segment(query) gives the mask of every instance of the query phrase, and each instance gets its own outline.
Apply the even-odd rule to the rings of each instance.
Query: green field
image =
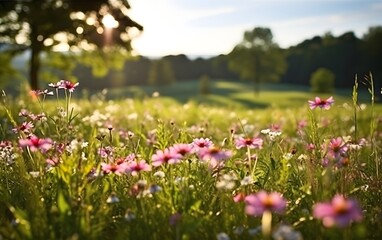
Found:
[[[112,99],[122,99],[128,97],[136,97],[138,98],[151,97],[152,93],[159,92],[162,97],[171,98],[182,104],[190,102],[206,105],[218,106],[232,108],[248,109],[274,107],[299,107],[306,103],[307,99],[313,98],[317,95],[311,92],[309,87],[297,85],[279,84],[262,84],[260,88],[260,95],[255,95],[253,89],[253,83],[245,81],[210,80],[210,94],[201,96],[200,91],[199,81],[195,80],[189,80],[191,81],[179,82],[169,86],[159,86],[155,87],[149,86],[136,86],[114,89],[109,89],[107,96]],[[332,94],[324,94],[320,96],[324,97],[335,96],[337,102],[341,104],[351,100],[352,89],[341,89]],[[359,102],[370,102],[370,97],[366,90],[362,89],[359,93]]]
[[[308,102],[316,96],[306,88],[281,85],[263,85],[259,96],[255,96],[248,82],[215,81],[211,85],[211,94],[200,96],[198,81],[192,81],[159,88],[147,87],[131,87],[123,89],[111,89],[90,96],[85,94],[71,98],[71,89],[76,96],[78,89],[69,84],[53,89],[54,97],[42,94],[34,97],[26,92],[16,97],[2,95],[0,118],[0,239],[219,239],[380,239],[382,235],[381,224],[382,175],[381,152],[382,141],[381,106],[372,102],[370,93],[359,91],[360,102],[353,101],[351,91],[340,91],[333,94],[334,103],[321,101],[316,109],[310,109]],[[152,97],[154,91],[161,93],[159,97]],[[332,95],[319,95],[323,100]]]

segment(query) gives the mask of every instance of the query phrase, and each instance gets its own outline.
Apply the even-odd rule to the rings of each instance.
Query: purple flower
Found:
[[[357,201],[352,199],[348,199],[344,198],[345,197],[341,195],[337,195],[329,202],[318,203],[313,206],[313,216],[318,219],[322,219],[324,227],[330,227],[335,226],[344,227],[348,225],[353,221],[358,221],[362,220],[362,213]]]
[[[336,158],[340,156],[343,156],[348,150],[349,149],[347,145],[342,139],[341,137],[337,137],[339,138],[334,138],[330,140],[328,147],[328,152],[332,157]]]
[[[244,147],[248,147],[252,149],[256,149],[261,148],[263,144],[263,140],[260,138],[246,138],[240,137],[235,140],[235,142],[236,148],[239,149]]]
[[[330,109],[331,106],[334,102],[334,100],[332,96],[325,100],[323,99],[318,98],[320,97],[315,97],[315,100],[313,101],[309,100],[308,102],[310,107],[310,109],[314,109],[318,107],[322,109],[322,108],[326,110]]]
[[[285,209],[286,205],[286,201],[285,200],[281,195],[280,193],[276,192],[274,192],[268,193],[262,190],[263,191],[257,192],[259,193],[249,195],[245,197],[246,209],[245,207],[246,214],[254,216],[258,216],[262,215],[265,211],[269,211],[273,212],[282,213]]]
[[[152,165],[155,166],[159,166],[163,164],[164,163],[174,164],[179,162],[182,157],[183,156],[170,149],[167,148],[162,151],[163,150],[157,150],[155,154],[152,157]]]

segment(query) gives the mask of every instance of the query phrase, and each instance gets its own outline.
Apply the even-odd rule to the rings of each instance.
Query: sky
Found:
[[[275,41],[280,47],[285,48],[299,43],[306,39],[329,32],[336,36],[352,30],[360,39],[367,31],[370,26],[382,25],[382,0],[129,0],[131,18],[144,26],[144,31],[134,38],[133,47],[137,54],[148,56],[158,56],[184,54],[198,56],[207,56],[223,54],[227,54],[242,40],[244,32],[255,27],[267,27],[271,29]]]

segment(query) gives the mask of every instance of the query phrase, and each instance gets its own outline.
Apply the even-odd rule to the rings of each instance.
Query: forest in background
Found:
[[[309,85],[311,74],[319,68],[327,68],[335,74],[335,88],[349,88],[353,86],[355,75],[361,78],[371,72],[374,77],[377,89],[381,88],[382,68],[382,26],[370,27],[368,32],[360,39],[351,31],[335,37],[330,33],[308,39],[296,45],[282,50],[285,57],[287,69],[278,82],[302,85]],[[192,58],[183,54],[164,56],[160,58],[152,58],[144,56],[140,56],[126,60],[121,70],[110,70],[105,74],[96,74],[98,70],[78,63],[73,69],[72,75],[81,83],[81,87],[92,90],[139,85],[161,85],[170,84],[175,81],[186,81],[199,79],[203,76],[207,76],[211,79],[237,79],[241,77],[229,68],[229,55],[222,54],[217,56]],[[60,78],[62,74],[59,70],[46,68],[49,74]],[[26,64],[19,61],[16,65],[19,71],[26,73]],[[8,81],[8,86],[14,86],[15,81]],[[157,75],[166,76],[161,78]]]

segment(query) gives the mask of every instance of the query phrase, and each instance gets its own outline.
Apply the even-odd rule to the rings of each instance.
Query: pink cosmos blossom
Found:
[[[69,81],[65,80],[61,80],[59,83],[61,84],[58,87],[58,88],[63,89],[65,89],[69,91],[70,92],[74,92],[75,88],[79,85],[78,81],[77,83],[73,83]]]
[[[220,166],[223,164],[223,160],[225,160],[232,156],[232,152],[228,150],[223,150],[213,146],[210,146],[212,147],[200,149],[199,154],[198,152],[199,156],[203,161],[208,162],[211,168],[215,168]]]
[[[263,142],[264,141],[260,138],[246,138],[240,137],[235,140],[235,142],[236,148],[239,149],[244,147],[248,147],[252,149],[257,149],[262,148]]]
[[[153,155],[152,156],[152,165],[157,167],[158,166],[162,165],[163,163],[174,164],[178,163],[182,157],[182,155],[172,150],[172,149],[167,148],[162,151],[163,150],[157,150],[155,154]]]
[[[333,157],[336,157],[343,156],[348,150],[349,149],[347,143],[345,143],[341,137],[337,137],[339,138],[335,138],[331,139],[328,145],[328,154]]]
[[[122,160],[117,160],[116,162],[107,164],[108,163],[101,163],[101,168],[104,173],[107,174],[113,173],[117,175],[121,175],[125,173],[127,169],[128,165],[127,162],[126,162]]]
[[[52,147],[52,140],[49,138],[44,138],[46,139],[40,138],[36,137],[38,136],[32,135],[28,137],[28,138],[19,140],[19,145],[22,147],[29,147],[29,149],[33,152],[39,150],[40,150],[43,152],[47,151],[48,150]]]
[[[214,145],[212,141],[208,138],[196,138],[198,139],[194,139],[192,143],[191,142],[192,147],[194,150],[196,152],[201,149],[210,147]]]
[[[60,164],[60,160],[59,157],[55,157],[57,156],[46,159],[46,164],[47,162],[48,167],[54,167]]]
[[[31,94],[35,96],[36,97],[42,95],[53,95],[53,92],[46,89],[44,90],[31,90]]]
[[[110,158],[112,157],[114,152],[114,148],[111,146],[108,146],[101,148],[98,150],[98,154],[103,158]]]
[[[136,176],[139,172],[144,171],[151,171],[151,166],[148,164],[147,164],[145,160],[142,160],[138,162],[136,161],[132,161],[127,163],[127,165],[126,172],[131,173],[132,176]]]
[[[322,219],[324,227],[330,227],[335,226],[344,227],[348,225],[353,221],[362,221],[362,213],[357,201],[351,199],[347,199],[341,195],[337,195],[329,202],[318,203],[313,206],[313,216],[318,219]]]
[[[171,148],[171,150],[183,156],[187,155],[187,154],[191,153],[192,149],[192,145],[191,144],[177,143],[179,144],[174,144]]]
[[[12,129],[12,131],[16,133],[19,132],[23,132],[27,134],[31,132],[32,128],[34,127],[33,123],[29,121],[30,122],[23,122],[21,125],[17,127]]]
[[[331,105],[333,105],[334,101],[334,100],[332,96],[325,100],[323,99],[318,98],[320,97],[315,97],[315,100],[313,101],[309,100],[308,102],[310,107],[310,109],[314,109],[318,107],[322,109],[322,108],[326,110],[330,109]]]
[[[262,190],[263,191],[257,192],[259,193],[249,195],[245,197],[246,209],[245,207],[246,214],[255,216],[259,216],[263,214],[265,211],[270,211],[280,213],[284,212],[286,206],[286,202],[284,198],[282,197],[280,193],[276,192],[274,192],[268,193]]]
[[[28,117],[29,115],[29,114],[28,110],[24,109],[21,109],[18,115],[22,117]]]

